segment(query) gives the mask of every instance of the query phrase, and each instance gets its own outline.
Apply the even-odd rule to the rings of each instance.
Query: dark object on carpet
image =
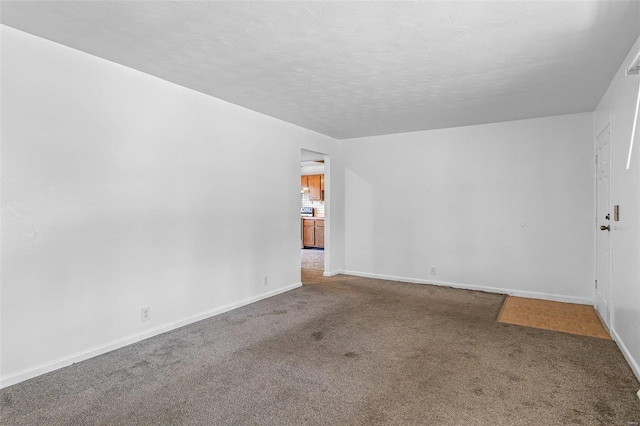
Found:
[[[639,384],[613,341],[496,323],[504,296],[480,292],[343,276],[324,278],[321,272],[304,270],[302,288],[202,321],[22,383],[0,391],[2,425],[109,424],[238,424],[334,424],[367,425],[375,424],[480,425],[624,425],[640,420],[640,403],[635,394]]]
[[[610,336],[597,314],[593,306],[559,302],[536,299],[508,296],[505,300],[498,322],[556,331],[611,340]]]

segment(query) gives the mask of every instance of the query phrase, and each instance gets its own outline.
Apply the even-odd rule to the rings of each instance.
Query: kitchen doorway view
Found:
[[[325,269],[325,200],[329,194],[325,191],[325,155],[320,153],[302,149],[301,154],[300,192],[301,206],[300,239],[300,256],[301,268],[308,271],[315,271],[322,273]]]

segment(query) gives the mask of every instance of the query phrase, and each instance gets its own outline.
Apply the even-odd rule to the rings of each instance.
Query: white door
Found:
[[[610,292],[611,265],[610,254],[610,229],[611,223],[610,200],[610,124],[597,136],[596,145],[597,182],[596,193],[597,204],[596,211],[596,245],[597,249],[596,278],[596,308],[607,328],[610,328],[610,318],[609,314],[611,297]]]

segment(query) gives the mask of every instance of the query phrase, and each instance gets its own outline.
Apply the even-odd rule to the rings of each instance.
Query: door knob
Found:
[[[610,226],[608,225],[601,225],[600,228],[600,230],[604,231],[605,230],[610,231]]]

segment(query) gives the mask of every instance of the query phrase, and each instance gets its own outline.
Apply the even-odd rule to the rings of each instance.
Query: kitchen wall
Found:
[[[326,208],[336,210],[327,223],[327,240],[336,241],[327,262],[342,269],[342,236],[333,232],[343,232],[343,174],[336,144],[332,139],[2,25],[2,131],[2,264],[0,382],[5,386],[185,324],[300,285],[299,240],[300,170],[301,148],[327,153],[335,166],[326,184],[335,188]],[[140,309],[151,306],[151,321],[140,322]],[[269,286],[263,286],[263,276],[269,275]],[[260,206],[258,221],[253,205]]]
[[[545,118],[345,140],[341,148],[345,159],[345,271],[350,274],[489,290],[524,296],[589,304],[594,301],[594,225],[595,209],[592,113],[583,113]],[[431,275],[430,266],[436,266],[436,275]]]
[[[640,75],[625,77],[625,69],[640,50],[640,38],[621,65],[611,84],[599,104],[594,114],[594,134],[597,135],[611,122],[611,205],[620,205],[620,222],[611,222],[611,251],[612,271],[610,312],[611,322],[611,333],[622,350],[638,378],[640,378],[640,229],[640,133],[636,136],[633,148],[630,169],[626,168],[636,104],[640,83]]]
[[[315,210],[315,215],[321,217],[325,215],[325,210],[324,201],[313,201],[309,199],[309,194],[304,192],[301,196],[301,207],[313,207]]]

